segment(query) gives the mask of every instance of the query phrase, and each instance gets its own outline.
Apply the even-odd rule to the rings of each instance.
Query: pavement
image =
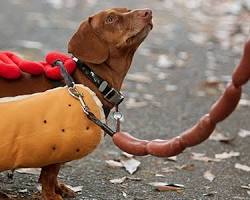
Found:
[[[194,124],[201,116],[205,114],[222,92],[240,58],[243,44],[249,37],[250,1],[208,0],[209,1],[194,0],[187,1],[181,0],[157,0],[153,1],[147,0],[134,1],[130,0],[111,1],[84,0],[80,1],[72,0],[10,0],[0,2],[0,50],[13,50],[30,59],[41,59],[49,50],[58,50],[66,52],[68,40],[83,19],[99,10],[112,7],[121,7],[138,8],[147,7],[153,9],[154,21],[154,29],[137,51],[128,78],[124,81],[123,92],[126,98],[125,103],[120,107],[126,117],[121,127],[137,137],[149,139],[174,137]],[[130,174],[122,167],[111,168],[105,161],[110,160],[117,161],[129,159],[122,155],[120,150],[113,145],[111,139],[107,136],[95,152],[83,159],[66,164],[60,172],[60,179],[71,186],[82,186],[82,190],[77,195],[76,200],[120,200],[124,199],[135,200],[193,200],[214,199],[223,200],[240,199],[245,200],[250,199],[250,173],[249,169],[250,163],[250,136],[242,137],[242,128],[249,136],[250,125],[249,121],[250,117],[249,107],[250,93],[249,84],[244,87],[244,93],[241,104],[231,116],[219,125],[215,131],[227,137],[226,142],[210,139],[195,147],[188,149],[172,160],[148,156],[133,158],[140,161],[140,166],[134,174]],[[13,180],[7,178],[7,172],[2,172],[0,176],[0,191],[16,199],[25,200],[31,199],[32,194],[37,192],[37,179],[38,175],[15,173]],[[157,182],[183,185],[186,188],[176,191],[157,191],[155,187],[148,183]],[[234,152],[232,156],[217,160],[215,156],[225,152]],[[128,177],[121,183],[111,184],[110,180]],[[203,158],[197,161],[197,153]],[[239,170],[239,164],[246,166]]]

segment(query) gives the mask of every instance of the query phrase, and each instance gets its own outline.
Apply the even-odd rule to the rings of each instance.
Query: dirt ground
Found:
[[[121,108],[125,116],[125,120],[122,124],[122,129],[128,131],[137,137],[148,139],[162,138],[170,138],[177,135],[194,124],[201,116],[205,114],[222,92],[234,68],[239,61],[244,43],[250,35],[250,0],[235,1],[225,0],[192,0],[188,1],[180,0],[142,0],[138,1],[126,0],[116,1],[78,0],[10,0],[0,2],[0,50],[13,50],[30,59],[42,59],[49,50],[60,50],[66,52],[67,42],[81,20],[99,10],[112,7],[152,8],[154,17],[154,29],[137,52],[127,79],[124,84],[123,91],[126,98]],[[250,128],[250,92],[248,83],[244,88],[241,104],[231,116],[217,127],[216,132],[225,135],[224,142],[215,137],[195,147],[189,149],[172,160],[148,156],[144,157],[133,157],[141,163],[134,174],[130,174],[122,167],[113,168],[107,164],[107,160],[119,161],[131,159],[121,154],[120,150],[113,145],[111,139],[107,136],[95,152],[83,159],[66,164],[61,171],[60,179],[69,185],[83,187],[77,194],[76,200],[119,200],[123,199],[134,200],[201,200],[205,199],[226,200],[245,200],[250,199],[250,150],[249,146],[250,140],[249,132]],[[15,173],[12,180],[7,178],[7,172],[2,172],[0,176],[0,191],[14,198],[25,199],[30,199],[33,194],[38,192],[37,185],[38,175]],[[180,184],[184,186],[182,190],[158,192],[154,186],[150,185],[153,181],[171,184]],[[111,184],[110,180],[124,178],[122,183]],[[226,157],[220,158],[221,154],[227,152]]]

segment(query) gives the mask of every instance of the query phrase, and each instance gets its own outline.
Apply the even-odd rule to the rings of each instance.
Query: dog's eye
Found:
[[[115,16],[111,15],[110,15],[106,18],[105,22],[106,24],[110,24],[114,22],[115,20]]]

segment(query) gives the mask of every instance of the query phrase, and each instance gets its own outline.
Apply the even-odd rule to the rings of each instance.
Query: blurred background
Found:
[[[125,115],[125,120],[122,124],[122,129],[130,132],[137,137],[148,139],[173,137],[194,124],[210,107],[219,96],[229,81],[233,69],[239,62],[243,47],[250,35],[250,0],[153,0],[119,0],[100,1],[94,0],[9,0],[0,2],[0,50],[12,50],[26,58],[34,60],[42,60],[47,52],[53,50],[67,51],[67,43],[81,21],[100,10],[114,7],[143,8],[147,7],[153,10],[154,28],[136,53],[131,69],[123,86],[123,92],[126,98],[121,108]],[[60,177],[66,183],[79,189],[77,199],[104,200],[133,199],[167,199],[250,199],[250,158],[249,154],[250,134],[249,114],[250,98],[249,84],[244,89],[241,102],[234,114],[218,126],[215,136],[198,146],[187,150],[182,154],[171,159],[162,159],[150,157],[137,157],[131,158],[127,155],[123,155],[112,143],[108,135],[94,153],[84,159],[66,164],[61,172]],[[12,198],[30,199],[30,195],[37,192],[37,174],[33,170],[26,172],[16,172],[13,180],[8,179],[5,172],[0,174],[0,189]],[[181,184],[181,188],[177,187],[176,191],[157,192],[157,184]],[[136,170],[132,175],[128,171],[128,167]]]

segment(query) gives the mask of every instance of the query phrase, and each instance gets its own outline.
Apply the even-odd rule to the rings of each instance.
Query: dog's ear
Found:
[[[82,22],[79,28],[75,34],[73,36],[69,42],[68,47],[68,52],[73,54],[76,57],[83,61],[91,63],[98,64],[105,62],[108,58],[109,54],[109,50],[107,44],[99,38],[98,37],[94,31],[92,26],[91,25],[91,18],[90,18],[86,21]]]

